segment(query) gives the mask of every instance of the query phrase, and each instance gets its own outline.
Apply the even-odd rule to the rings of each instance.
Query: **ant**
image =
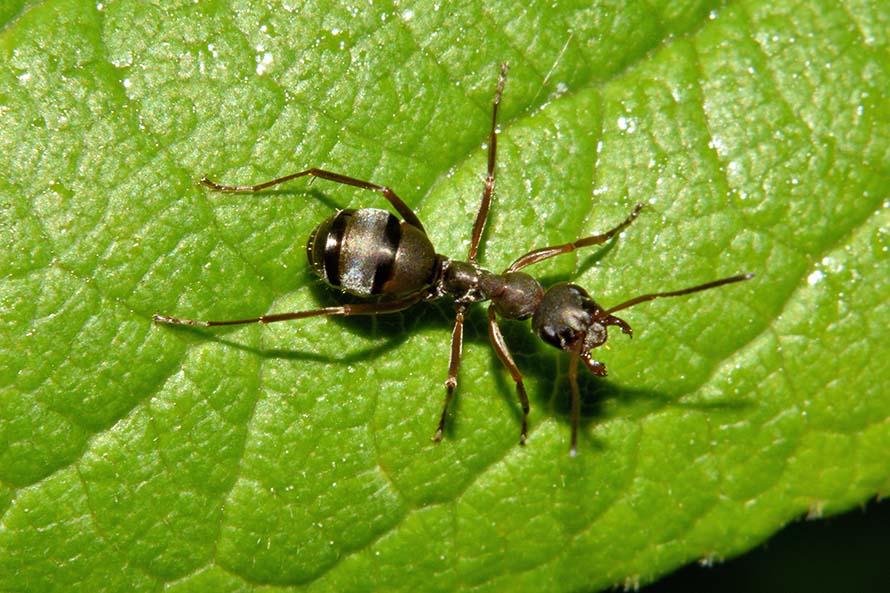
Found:
[[[444,405],[432,441],[442,441],[447,412],[455,390],[462,351],[464,318],[470,304],[488,300],[488,332],[492,346],[515,383],[522,414],[519,444],[525,444],[530,407],[522,376],[503,339],[497,319],[532,320],[532,329],[542,340],[570,354],[569,377],[571,388],[571,456],[576,455],[580,408],[577,368],[580,359],[595,376],[604,377],[608,373],[604,364],[591,358],[591,351],[607,342],[607,328],[612,325],[632,337],[631,325],[613,314],[652,299],[680,296],[750,279],[754,274],[737,275],[678,290],[640,295],[610,308],[602,308],[579,285],[561,282],[546,290],[534,277],[520,271],[530,265],[581,248],[605,243],[628,227],[637,217],[643,206],[637,203],[624,221],[605,233],[588,236],[569,243],[539,248],[522,255],[500,274],[482,268],[476,258],[494,190],[497,141],[497,116],[508,68],[503,63],[494,96],[488,146],[487,176],[472,231],[467,261],[454,260],[435,252],[419,218],[390,188],[318,168],[312,168],[249,187],[222,185],[204,177],[199,182],[213,190],[223,192],[255,192],[301,177],[319,178],[380,193],[402,217],[402,221],[388,211],[372,208],[341,210],[317,226],[308,238],[307,253],[312,268],[328,285],[360,297],[385,297],[377,302],[340,305],[296,312],[285,312],[238,320],[202,321],[154,314],[154,322],[205,327],[277,322],[320,316],[375,315],[402,311],[417,303],[448,296],[453,299],[456,312],[452,334]]]

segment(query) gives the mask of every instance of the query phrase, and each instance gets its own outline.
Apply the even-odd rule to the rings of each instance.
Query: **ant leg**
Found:
[[[488,310],[488,316],[489,336],[496,353],[501,361],[510,373],[516,385],[517,393],[523,412],[520,439],[520,444],[524,445],[527,437],[527,421],[530,410],[529,400],[524,387],[522,376],[507,347],[498,326],[494,306],[490,306]]]
[[[577,439],[580,417],[580,392],[578,384],[578,376],[577,371],[578,363],[583,347],[583,340],[578,340],[574,346],[570,349],[569,378],[572,393],[571,406],[571,419],[572,429],[570,450],[570,454],[573,458],[577,452]],[[599,376],[605,376],[605,367],[600,363],[596,363],[602,367],[602,374]],[[589,360],[588,356],[585,361]]]
[[[637,217],[644,204],[637,203],[627,218],[620,224],[607,232],[582,238],[574,242],[536,249],[520,257],[506,269],[504,273],[515,272],[527,266],[562,254],[571,252],[578,248],[605,243],[630,225]]]
[[[161,324],[196,326],[202,327],[239,325],[257,323],[268,323],[320,316],[327,316],[340,315],[347,316],[391,313],[401,311],[422,300],[426,297],[426,293],[419,293],[403,298],[385,302],[373,303],[346,304],[338,306],[295,312],[280,313],[245,319],[212,321],[185,319],[162,315],[155,313],[152,318],[154,322]]]
[[[714,288],[724,285],[749,280],[755,276],[751,273],[747,273],[717,280],[687,288],[674,291],[647,294],[641,295],[601,312],[597,317],[599,319],[610,318],[612,313],[628,308],[641,303],[659,298],[679,296]],[[628,326],[627,329],[619,323],[609,323],[612,325],[619,325],[625,333],[631,333]],[[612,321],[622,321],[617,318],[612,318]]]
[[[450,357],[447,379],[445,383],[446,391],[446,396],[441,415],[436,432],[431,440],[438,443],[442,440],[446,419],[447,411],[457,384],[457,378],[462,352],[463,333],[464,315],[468,305],[462,304],[457,306],[456,311],[455,323],[452,334]]]
[[[473,227],[470,247],[468,253],[468,262],[476,263],[478,247],[487,217],[495,183],[495,170],[497,139],[497,114],[508,68],[507,63],[502,64],[493,102],[492,113],[492,122],[488,146],[488,160],[487,175],[480,205]]]
[[[340,174],[316,168],[312,168],[275,179],[255,185],[241,186],[232,186],[222,185],[204,177],[200,178],[200,183],[216,191],[233,193],[238,192],[255,192],[304,176],[310,176],[381,193],[408,223],[425,232],[424,227],[414,212],[388,187],[357,179]]]

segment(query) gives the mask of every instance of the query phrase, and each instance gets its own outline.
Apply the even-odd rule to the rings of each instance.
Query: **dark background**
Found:
[[[857,509],[844,514],[817,520],[801,520],[790,525],[758,548],[740,557],[709,567],[690,565],[649,586],[640,588],[640,593],[708,592],[733,593],[829,593],[890,593],[890,500],[869,503],[865,509]]]

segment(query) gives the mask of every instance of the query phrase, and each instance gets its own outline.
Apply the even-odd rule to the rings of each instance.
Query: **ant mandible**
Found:
[[[598,305],[580,285],[560,282],[545,291],[536,279],[520,270],[532,264],[581,248],[605,243],[628,227],[637,217],[643,206],[638,203],[624,221],[605,233],[588,236],[569,243],[539,248],[524,254],[498,275],[479,266],[477,254],[494,190],[497,141],[497,115],[508,67],[503,63],[494,96],[488,146],[487,176],[472,231],[467,261],[458,261],[436,253],[418,217],[390,188],[315,167],[252,186],[224,186],[204,177],[199,181],[213,190],[224,192],[255,192],[306,175],[381,193],[404,219],[400,220],[388,211],[371,208],[341,210],[317,226],[308,239],[307,252],[312,269],[330,286],[361,297],[384,296],[380,302],[349,304],[296,312],[287,312],[237,320],[203,321],[154,314],[154,322],[206,327],[275,322],[321,316],[370,315],[399,312],[417,303],[449,296],[454,300],[456,312],[452,335],[444,404],[433,441],[442,441],[448,407],[455,391],[462,350],[464,320],[469,304],[488,300],[488,332],[492,346],[515,383],[522,410],[520,444],[526,444],[529,403],[521,374],[509,351],[498,326],[497,317],[514,320],[532,319],[532,329],[542,340],[570,354],[569,377],[571,388],[571,456],[576,454],[580,407],[577,366],[580,359],[594,376],[607,376],[605,364],[591,358],[591,351],[606,342],[608,326],[615,326],[631,337],[632,327],[613,313],[656,298],[680,296],[750,279],[752,274],[737,275],[678,290],[640,295],[608,309]]]

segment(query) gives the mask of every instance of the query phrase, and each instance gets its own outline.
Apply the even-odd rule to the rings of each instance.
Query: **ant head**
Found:
[[[545,293],[532,319],[532,328],[542,340],[562,350],[579,352],[581,358],[592,373],[599,376],[605,376],[606,372],[605,365],[590,358],[590,351],[602,345],[608,338],[607,327],[611,325],[619,327],[625,334],[632,335],[632,329],[625,321],[609,314],[591,298],[585,290],[577,285],[569,283],[561,283],[553,286]]]

